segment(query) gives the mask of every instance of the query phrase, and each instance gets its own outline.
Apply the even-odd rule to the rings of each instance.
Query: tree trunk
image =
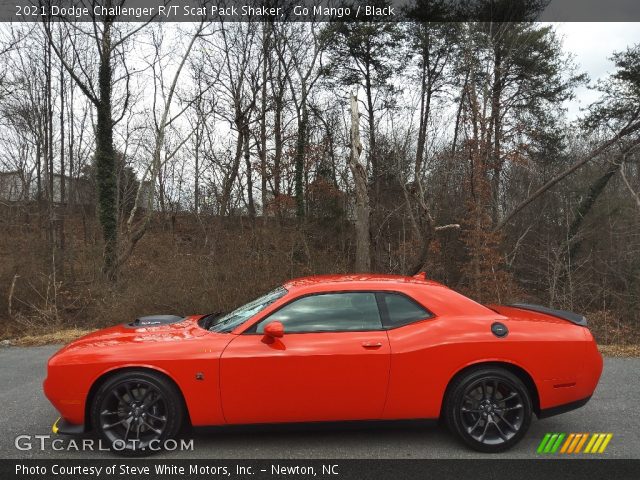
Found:
[[[304,102],[301,106],[301,111],[298,117],[298,133],[296,142],[295,163],[295,187],[296,209],[296,213],[299,218],[303,217],[305,215],[304,204],[304,168],[307,126],[308,120],[308,111]],[[305,96],[303,93],[303,103]]]
[[[454,129],[454,134],[452,144],[452,156],[454,156],[456,152],[457,144],[459,133],[461,120],[466,93],[467,87],[468,77],[469,73],[467,72],[465,75],[465,79],[462,87],[456,115],[456,119]]]
[[[74,102],[74,86],[73,82],[70,82],[69,87],[68,113],[67,113],[69,124],[68,138],[69,144],[69,152],[68,156],[69,164],[69,174],[68,197],[68,207],[72,212],[74,207],[76,188],[75,190],[74,167],[74,121],[75,121],[73,108]]]
[[[591,210],[597,199],[602,193],[610,180],[620,168],[621,164],[611,163],[603,175],[594,181],[589,188],[587,195],[584,197],[577,208],[575,217],[568,231],[568,239],[571,244],[569,252],[570,265],[574,265],[574,260],[582,244],[582,239],[576,237],[585,218]]]
[[[55,275],[57,270],[55,249],[56,249],[55,213],[54,208],[55,197],[54,186],[54,163],[53,140],[53,101],[52,97],[53,93],[52,82],[52,52],[51,39],[48,39],[45,57],[45,105],[46,109],[45,134],[45,159],[47,166],[48,211],[47,218],[47,238],[49,254],[51,259],[51,272]],[[52,21],[49,17],[47,21]]]
[[[238,124],[238,130],[236,151],[231,170],[226,177],[224,182],[222,195],[219,208],[219,215],[223,216],[230,214],[230,202],[233,186],[237,177],[242,156],[243,136],[243,128]]]
[[[267,190],[267,136],[266,131],[267,91],[268,59],[269,57],[269,44],[270,26],[266,21],[263,25],[263,55],[262,76],[260,122],[260,159],[261,191],[262,215],[266,218]]]
[[[200,201],[199,188],[199,171],[200,167],[199,162],[199,155],[201,140],[201,133],[200,126],[198,126],[195,135],[195,149],[194,156],[195,164],[194,187],[194,212],[197,216],[199,213],[199,205]]]
[[[37,182],[36,199],[40,209],[42,200],[42,148],[41,133],[36,144],[36,184]]]
[[[104,243],[103,271],[109,279],[113,280],[117,279],[117,264],[118,244],[116,190],[115,154],[113,146],[113,134],[112,105],[112,76],[110,34],[111,23],[105,21],[100,62],[98,74],[99,100],[96,106],[97,119],[96,124],[96,150],[95,155],[99,218],[102,228]]]
[[[502,55],[499,45],[494,48],[494,65],[492,93],[492,117],[491,121],[493,126],[492,168],[493,172],[491,186],[491,203],[492,221],[494,226],[497,225],[499,212],[499,199],[500,179],[502,170],[501,147],[502,123],[501,116],[502,78]]]
[[[430,108],[432,92],[432,88],[428,69],[430,60],[429,53],[428,47],[423,50],[422,61],[421,80],[420,115],[416,156],[414,174],[416,183],[418,181],[422,167],[427,137],[427,130],[430,112]]]
[[[356,198],[356,221],[355,225],[356,233],[356,252],[355,271],[360,272],[370,272],[369,202],[366,171],[364,167],[359,160],[362,149],[359,130],[359,117],[357,97],[353,94],[351,96],[351,129],[350,140],[351,138],[349,165],[354,178]]]
[[[66,196],[65,158],[65,136],[64,121],[65,93],[64,70],[62,64],[60,67],[60,113],[59,117],[60,121],[60,203],[60,215],[58,221],[59,253],[57,256],[61,274],[64,274],[64,261],[65,239],[64,219],[68,208],[68,204]]]
[[[255,204],[253,194],[253,186],[252,171],[250,159],[250,136],[249,127],[245,125],[244,134],[244,152],[247,180],[248,206],[248,212],[251,219],[255,218],[256,212],[255,208]]]
[[[281,163],[283,148],[282,121],[283,100],[280,95],[275,102],[274,127],[274,168],[273,177],[274,175],[273,183],[274,197],[277,198],[281,192],[280,188],[281,186]]]
[[[366,88],[365,90],[367,102],[367,107],[369,134],[369,158],[372,170],[374,185],[374,190],[373,201],[375,207],[379,196],[381,175],[377,155],[375,129],[375,122],[373,106],[373,95],[370,75],[368,74],[365,82]],[[369,70],[369,66],[367,66],[367,73]]]

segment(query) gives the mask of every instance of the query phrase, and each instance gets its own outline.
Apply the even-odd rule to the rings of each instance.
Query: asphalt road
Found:
[[[367,424],[343,425],[237,429],[214,428],[200,429],[187,433],[184,438],[194,438],[194,451],[160,453],[156,458],[258,459],[263,458],[297,459],[312,458],[480,458],[487,456],[472,451],[459,444],[445,429],[433,424],[414,423],[408,424]],[[534,419],[526,438],[510,451],[500,454],[499,458],[522,458],[535,457],[538,444],[546,432],[612,432],[613,438],[603,456],[611,458],[640,458],[640,359],[606,358],[601,382],[593,398],[585,407],[562,415],[542,420]],[[57,418],[57,413],[43,395],[41,386],[45,375],[46,360],[59,346],[25,348],[11,347],[0,347],[0,458],[87,458],[89,454],[101,459],[113,457],[110,452],[98,451],[91,453],[71,451],[53,451],[48,442],[45,451],[36,448],[20,452],[13,443],[18,435],[49,435],[52,422]],[[34,448],[39,442],[33,440]]]

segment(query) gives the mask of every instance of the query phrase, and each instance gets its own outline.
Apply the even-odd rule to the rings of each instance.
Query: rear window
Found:
[[[403,295],[390,293],[382,293],[382,300],[388,313],[388,318],[383,321],[384,328],[395,328],[432,317],[432,314],[418,304],[413,300]]]

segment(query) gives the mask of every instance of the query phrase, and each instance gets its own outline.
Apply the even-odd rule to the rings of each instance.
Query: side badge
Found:
[[[507,328],[503,323],[499,322],[494,322],[491,326],[491,330],[494,335],[500,338],[507,336],[508,332]]]

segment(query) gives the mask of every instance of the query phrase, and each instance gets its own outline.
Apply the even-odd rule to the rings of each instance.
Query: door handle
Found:
[[[382,345],[382,343],[380,342],[363,342],[362,344],[363,348],[380,348]]]

